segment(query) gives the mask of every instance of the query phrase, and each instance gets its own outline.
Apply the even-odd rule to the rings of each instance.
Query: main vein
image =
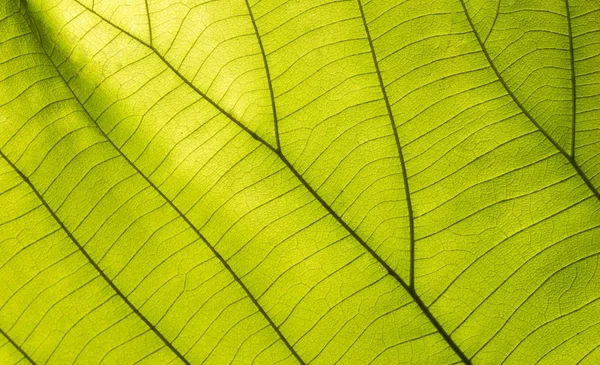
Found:
[[[179,359],[186,364],[190,364],[182,355],[162,334],[128,299],[98,265],[59,218],[53,209],[48,204],[41,194],[33,184],[28,177],[24,175],[22,171],[0,150],[0,155],[28,185],[57,223],[93,267],[115,292],[129,307],[156,335],[169,349],[173,351]]]
[[[88,117],[96,126],[98,130],[103,136],[133,169],[149,184],[186,223],[206,245],[213,254],[221,263],[244,291],[248,297],[274,330],[292,354],[301,364],[305,364],[298,354],[269,316],[254,296],[228,263],[222,256],[198,229],[174,203],[174,202],[165,195],[121,150],[104,131],[79,99],[67,81],[61,73],[57,71],[66,86],[70,91],[74,98],[79,104]],[[189,364],[178,351],[169,345],[186,364]],[[55,63],[48,54],[44,47],[42,46],[48,57],[53,64]],[[145,44],[149,47],[158,55],[158,53],[151,45]],[[165,342],[164,337],[161,337]]]
[[[386,270],[387,274],[393,278],[407,291],[423,313],[461,360],[464,364],[472,364],[469,359],[456,344],[430,311],[411,285],[407,284],[389,265],[386,261],[377,254],[333,209],[313,188],[295,168],[278,147],[274,147],[224,109],[216,102],[200,90],[174,67],[156,48],[123,29],[76,0],[80,5],[116,29],[145,46],[155,54],[179,79],[220,112],[256,140],[273,152],[283,162],[299,181],[341,226]],[[258,307],[292,352],[298,361],[305,364],[275,325],[240,280],[238,280],[253,301]],[[157,190],[190,225],[200,237],[204,237],[174,205],[157,188]],[[233,275],[237,277],[212,246],[203,238],[212,251],[221,259]],[[146,176],[139,172],[148,182],[154,186]],[[139,170],[125,157],[138,172]],[[116,151],[122,152],[115,145]],[[90,116],[91,120],[96,121]]]
[[[600,201],[600,193],[580,167],[575,158],[574,153],[574,138],[575,130],[573,129],[572,143],[573,153],[570,154],[558,144],[547,131],[543,128],[518,99],[509,87],[490,56],[485,45],[482,41],[480,36],[476,29],[465,4],[464,0],[460,0],[464,13],[473,32],[490,66],[505,89],[508,94],[521,111],[534,125],[554,146],[568,161],[572,166],[583,181],[588,187],[595,197]],[[575,86],[574,73],[572,75],[572,82],[573,92],[575,92]],[[573,114],[572,126],[574,129],[575,115]],[[573,100],[573,113],[575,112],[575,100]],[[574,63],[572,64],[572,72],[574,72]],[[571,55],[572,63],[573,61],[573,55]],[[574,93],[572,97],[576,97]]]
[[[13,347],[16,348],[23,357],[28,360],[31,364],[36,365],[36,364],[28,354],[5,332],[0,327],[0,335],[4,336]]]
[[[277,134],[277,151],[274,151],[286,165],[290,170],[322,205],[353,237],[356,240],[386,269],[389,275],[393,277],[406,289],[422,311],[450,346],[461,359],[465,363],[470,364],[469,360],[462,352],[435,318],[416,293],[414,286],[414,220],[407,174],[401,146],[389,100],[385,89],[372,41],[365,18],[361,2],[358,0],[362,18],[364,24],[372,54],[373,60],[385,102],[397,148],[402,172],[409,218],[410,240],[410,283],[408,284],[354,231],[332,208],[304,179],[288,160],[284,156],[280,146],[279,135]],[[277,132],[278,121],[277,117],[274,93],[269,73],[268,63],[257,25],[254,19],[251,7],[247,0],[245,0],[256,34],[261,50],[267,75],[273,111],[276,134]]]

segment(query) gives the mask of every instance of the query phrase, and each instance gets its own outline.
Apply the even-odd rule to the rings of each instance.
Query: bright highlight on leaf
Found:
[[[126,0],[3,0],[0,9],[0,364],[600,364],[600,3],[589,0]]]

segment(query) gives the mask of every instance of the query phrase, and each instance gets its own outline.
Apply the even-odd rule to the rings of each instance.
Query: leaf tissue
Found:
[[[600,364],[600,1],[587,0],[0,0],[0,364],[588,364]]]

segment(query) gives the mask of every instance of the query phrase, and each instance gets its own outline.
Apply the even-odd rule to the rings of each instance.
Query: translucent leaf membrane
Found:
[[[573,111],[575,111],[574,156],[596,188],[600,189],[600,157],[598,152],[600,148],[600,94],[600,72],[598,68],[600,61],[600,44],[597,37],[600,33],[599,15],[600,11],[600,5],[590,2],[579,1],[575,2],[569,2],[571,30],[571,36],[573,51],[573,72],[574,76],[573,83],[575,87]]]
[[[510,83],[502,84],[485,55],[460,2],[451,1],[388,3],[373,1],[365,6],[375,41],[375,49],[381,54],[380,65],[397,120],[401,120],[399,134],[406,137],[404,147],[415,215],[416,238],[415,255],[416,286],[424,300],[458,344],[477,363],[534,363],[543,359],[550,363],[567,361],[576,342],[582,347],[581,358],[596,345],[599,327],[597,319],[590,320],[599,310],[596,291],[600,282],[595,270],[598,258],[598,197],[582,180],[588,178],[573,169],[567,157],[557,149],[514,101]]]
[[[413,1],[170,1],[36,0],[20,3],[8,1],[0,11],[0,224],[0,363],[94,363],[377,364],[597,364],[600,360],[600,280],[598,272],[600,229],[600,170],[599,48],[600,5],[587,1],[516,2],[471,0]]]
[[[386,108],[366,34],[366,30],[356,2],[297,2],[261,1],[252,7],[270,66],[283,153],[331,208],[407,282],[410,275],[410,253],[408,209],[398,146],[394,138],[394,128]]]
[[[15,113],[2,133],[3,172],[1,189],[5,207],[11,201],[2,229],[4,267],[8,287],[1,291],[4,298],[0,327],[39,362],[52,361],[73,363],[108,362],[131,363],[142,360],[152,363],[210,360],[221,362],[244,362],[252,358],[286,359],[290,354],[276,334],[237,282],[193,229],[108,141],[90,119],[36,42],[26,42],[35,35],[26,31],[21,13],[14,13],[4,20],[21,29],[23,33],[6,41],[2,47],[11,47],[12,52],[1,52],[29,65],[27,71],[15,73],[13,77],[20,78],[19,86],[2,91],[8,102],[5,107],[22,110],[23,114]],[[28,178],[31,185],[20,180],[19,172]],[[179,351],[178,357],[169,346]]]
[[[474,28],[491,60],[515,97],[562,148],[567,151],[571,151],[572,121],[572,106],[574,102],[572,98],[570,40],[570,29],[565,0],[554,0],[552,1],[502,2],[494,9],[488,7],[489,15],[484,11],[478,12],[466,5],[473,23],[480,21]],[[487,28],[484,24],[490,24],[479,18],[491,19],[493,13],[493,21]]]
[[[188,80],[230,113],[273,146],[277,145],[267,77],[257,37],[245,2],[240,0],[232,1],[196,0],[176,2],[165,0],[148,0],[148,7],[154,35],[153,46],[160,54]]]
[[[146,0],[128,0],[116,2],[109,0],[82,0],[81,3],[97,12],[126,31],[132,34],[146,42],[151,43],[152,33],[148,7]],[[43,7],[45,3],[41,3]],[[51,6],[52,3],[47,4]]]

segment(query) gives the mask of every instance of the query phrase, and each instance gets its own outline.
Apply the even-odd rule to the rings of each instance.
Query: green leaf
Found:
[[[0,364],[201,364],[336,364],[598,364],[600,357],[600,3],[588,0],[332,0],[326,1],[216,0],[5,0],[0,8]]]

